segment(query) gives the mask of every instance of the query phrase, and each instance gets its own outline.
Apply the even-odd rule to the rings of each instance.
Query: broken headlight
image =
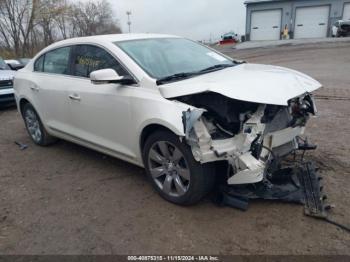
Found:
[[[310,114],[314,116],[317,112],[317,111],[313,97],[309,94],[306,95],[295,99],[294,99],[289,102],[289,111],[292,117],[292,122],[291,120],[290,126],[294,127],[297,126],[305,126],[306,123],[309,118]]]

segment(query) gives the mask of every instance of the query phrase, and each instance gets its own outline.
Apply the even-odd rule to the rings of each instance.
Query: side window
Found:
[[[34,71],[41,72],[43,72],[44,60],[45,55],[40,56],[35,62],[34,65]]]
[[[113,56],[103,49],[95,46],[89,45],[76,45],[75,52],[73,64],[73,75],[83,77],[89,77],[91,72],[97,70],[110,68],[115,70],[119,75],[124,76],[128,75],[128,73]]]
[[[47,52],[45,55],[43,66],[43,70],[44,72],[60,74],[65,74],[65,75],[69,74],[69,60],[71,47],[62,47],[64,48],[59,48],[55,50]]]

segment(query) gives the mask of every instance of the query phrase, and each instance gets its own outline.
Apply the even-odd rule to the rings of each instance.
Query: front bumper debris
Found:
[[[195,107],[184,112],[182,117],[186,142],[190,146],[195,160],[203,164],[217,162],[218,173],[214,201],[221,206],[229,206],[247,211],[250,199],[262,199],[295,203],[304,205],[304,211],[305,215],[323,220],[345,230],[350,231],[349,227],[338,223],[328,218],[327,213],[331,206],[325,204],[326,196],[322,193],[321,179],[313,163],[304,160],[305,151],[315,150],[316,146],[308,143],[308,139],[303,137],[305,126],[308,120],[312,115],[316,115],[317,111],[312,95],[306,94],[289,101],[287,107],[272,105],[267,105],[237,101],[228,101],[224,98],[214,94],[189,97],[184,97],[181,101],[189,103]],[[298,151],[302,151],[299,156]]]
[[[306,124],[310,116],[315,115],[317,111],[312,95],[306,94],[289,101],[289,107],[285,107],[257,104],[246,106],[235,101],[233,105],[222,108],[228,118],[224,120],[232,125],[226,124],[226,129],[221,126],[218,119],[222,120],[221,111],[216,111],[210,106],[208,110],[213,110],[217,113],[211,115],[206,109],[194,109],[183,112],[184,133],[186,134],[186,141],[191,147],[194,158],[202,164],[221,161],[226,168],[226,177],[220,176],[225,180],[219,187],[217,201],[223,205],[227,205],[241,209],[246,211],[250,199],[263,199],[297,203],[305,205],[305,214],[317,217],[326,217],[324,201],[326,197],[322,195],[322,188],[320,184],[320,180],[313,163],[304,161],[305,151],[316,149],[316,146],[309,144],[307,140],[302,138]],[[297,160],[297,151],[302,151],[301,158]],[[220,108],[220,103],[216,101],[215,106]],[[244,110],[238,111],[241,106]],[[234,112],[240,113],[234,116]]]
[[[246,185],[222,185],[216,200],[219,204],[229,206],[243,210],[247,210],[248,206],[249,200],[254,199],[278,200],[285,202],[290,202],[304,205],[304,211],[307,216],[326,217],[326,207],[325,202],[326,196],[322,194],[321,178],[317,173],[313,163],[309,162],[302,162],[293,166],[277,170],[270,178],[259,183]]]

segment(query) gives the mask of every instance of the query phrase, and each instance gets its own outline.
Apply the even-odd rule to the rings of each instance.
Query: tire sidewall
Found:
[[[34,108],[30,103],[28,103],[24,105],[23,110],[22,116],[24,120],[26,128],[27,131],[32,141],[36,144],[41,145],[45,145],[45,138],[46,132],[44,128],[41,120],[38,114]],[[28,128],[26,118],[25,120],[26,111],[29,110],[30,110],[34,113],[37,118],[39,123],[39,127],[41,132],[41,137],[39,141],[35,141],[30,133]]]

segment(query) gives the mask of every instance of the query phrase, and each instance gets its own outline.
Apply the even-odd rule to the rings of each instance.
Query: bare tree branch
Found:
[[[73,3],[68,0],[0,0],[0,56],[3,49],[4,50],[10,51],[14,57],[31,56],[40,49],[58,40],[73,37],[115,33],[122,33],[118,22],[114,17],[110,3],[106,0],[102,0]]]

